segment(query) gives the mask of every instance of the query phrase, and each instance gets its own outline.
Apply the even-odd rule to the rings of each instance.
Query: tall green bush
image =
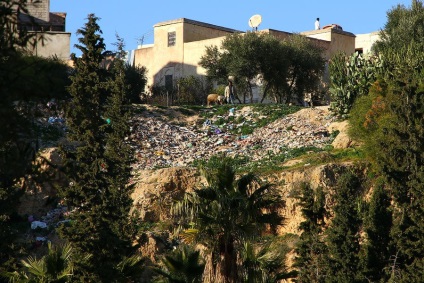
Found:
[[[394,249],[390,255],[393,260],[388,268],[390,275],[389,282],[422,282],[424,277],[424,261],[422,255],[424,251],[424,227],[422,219],[424,218],[424,184],[424,129],[423,125],[424,113],[424,6],[422,1],[413,0],[410,8],[400,4],[387,13],[388,21],[380,34],[382,39],[376,43],[375,50],[383,58],[385,72],[379,85],[381,89],[376,89],[369,100],[359,101],[355,109],[354,127],[362,131],[362,137],[368,152],[375,167],[389,186],[393,212],[393,223],[391,231],[391,241]]]

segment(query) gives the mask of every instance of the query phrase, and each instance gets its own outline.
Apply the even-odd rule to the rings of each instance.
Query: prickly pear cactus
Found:
[[[382,70],[383,66],[381,58],[378,56],[364,56],[357,52],[348,57],[345,53],[339,53],[332,57],[329,67],[330,69],[330,88],[331,100],[330,109],[333,113],[341,118],[347,118],[350,110],[351,109],[356,98],[362,95],[367,95],[370,87]]]

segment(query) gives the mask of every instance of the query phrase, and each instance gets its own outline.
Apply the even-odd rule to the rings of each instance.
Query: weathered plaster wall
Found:
[[[32,49],[33,54],[37,56],[44,57],[49,57],[56,56],[60,59],[65,61],[69,59],[70,53],[70,41],[71,33],[65,32],[44,32],[40,33],[36,33],[37,43]]]

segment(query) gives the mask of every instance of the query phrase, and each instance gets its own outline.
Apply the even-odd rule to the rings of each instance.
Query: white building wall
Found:
[[[379,32],[371,32],[373,33],[361,34],[357,34],[355,40],[355,50],[362,49],[363,53],[365,54],[371,52],[372,45],[377,41],[381,38],[380,37]]]

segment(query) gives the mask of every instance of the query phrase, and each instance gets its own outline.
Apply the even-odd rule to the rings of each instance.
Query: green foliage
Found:
[[[205,89],[204,83],[198,77],[192,76],[181,78],[177,81],[178,90],[175,98],[173,103],[178,105],[197,104],[204,104],[206,100],[207,91]]]
[[[48,283],[52,282],[57,283],[66,282],[70,282],[73,274],[73,250],[70,244],[66,244],[62,246],[53,246],[50,242],[48,245],[48,253],[39,260],[30,256],[25,260],[21,260],[22,268],[21,272],[6,273],[5,277],[9,278],[9,282],[29,282]]]
[[[389,197],[388,192],[384,185],[384,180],[380,177],[376,183],[369,205],[368,211],[364,220],[364,230],[366,234],[366,239],[362,245],[360,256],[361,274],[373,282],[388,281],[387,273],[385,271],[388,267],[390,258],[393,253],[391,246],[390,231],[392,227],[392,213],[390,210],[391,201]]]
[[[376,43],[375,51],[379,53],[384,61],[385,73],[369,100],[363,100],[356,108],[357,113],[355,119],[359,137],[364,141],[366,150],[379,174],[382,174],[389,186],[389,191],[393,204],[393,224],[391,232],[392,247],[390,256],[394,260],[387,269],[389,276],[388,282],[421,282],[424,272],[422,256],[424,241],[424,226],[421,220],[424,215],[422,197],[424,174],[422,153],[424,146],[423,142],[424,88],[423,72],[424,36],[424,7],[422,1],[413,0],[410,8],[399,4],[387,13],[388,20],[381,34],[381,40]]]
[[[299,203],[302,208],[302,215],[305,220],[300,224],[299,228],[302,232],[299,240],[296,246],[296,252],[297,256],[295,259],[294,267],[298,270],[296,280],[296,282],[325,282],[325,267],[326,261],[325,256],[327,249],[323,237],[323,233],[325,225],[325,217],[329,217],[325,207],[325,195],[322,188],[312,189],[309,184],[303,183],[300,187]]]
[[[325,241],[328,249],[327,255],[326,266],[324,273],[326,275],[325,282],[355,282],[359,274],[359,258],[358,256],[360,247],[359,240],[359,233],[361,224],[361,220],[359,216],[358,205],[359,199],[363,197],[360,181],[352,172],[344,172],[339,176],[334,197],[336,202],[333,208],[334,216],[329,227],[326,231],[327,236]]]
[[[412,0],[410,8],[399,4],[391,10],[387,12],[387,21],[383,29],[380,33],[380,40],[375,43],[373,49],[384,57],[386,74],[389,78],[396,79],[397,76],[402,75],[406,72],[413,74],[419,74],[422,69],[422,65],[424,61],[424,30],[423,26],[424,20],[424,13],[423,2],[420,0]]]
[[[199,168],[208,182],[208,186],[196,190],[192,193],[186,193],[184,199],[173,206],[171,211],[183,232],[182,235],[186,241],[202,244],[207,249],[206,265],[211,267],[205,276],[214,280],[221,277],[226,280],[237,282],[239,276],[237,260],[242,245],[246,240],[258,238],[261,231],[265,232],[268,224],[272,233],[281,224],[283,219],[278,213],[278,209],[282,208],[284,204],[280,196],[272,184],[261,184],[260,180],[252,174],[243,175],[236,182],[234,160],[224,156],[214,156]]]
[[[368,159],[374,164],[379,158],[378,156],[379,150],[375,150],[381,146],[379,144],[381,140],[387,139],[387,129],[395,129],[397,126],[397,122],[394,118],[394,114],[388,106],[387,101],[390,99],[397,103],[401,103],[400,97],[392,96],[389,99],[388,93],[390,90],[389,86],[382,80],[377,80],[370,89],[369,95],[360,97],[355,101],[349,117],[349,124],[350,126],[348,130],[349,136],[364,145],[362,147]]]
[[[125,71],[125,75],[126,95],[129,103],[142,103],[141,97],[146,85],[147,79],[146,75],[147,71],[146,67],[142,66],[133,66],[126,63],[124,67]]]
[[[351,113],[350,123],[351,127],[350,132],[354,138],[364,143],[364,150],[379,174],[382,174],[389,186],[389,196],[385,196],[386,191],[379,187],[376,188],[376,198],[371,204],[370,216],[366,221],[366,229],[369,240],[364,247],[362,260],[364,274],[368,278],[382,279],[391,282],[421,282],[424,272],[421,254],[424,252],[421,248],[424,242],[422,235],[424,230],[421,219],[424,215],[422,199],[423,168],[422,147],[423,134],[422,124],[424,109],[423,95],[424,93],[423,66],[424,43],[423,36],[424,9],[422,1],[413,1],[410,9],[400,4],[388,12],[388,21],[381,33],[381,40],[375,44],[375,50],[384,60],[384,76],[372,86],[369,97],[362,97],[356,101]],[[393,201],[393,219],[388,210],[389,200]],[[391,245],[387,233],[390,226]],[[381,273],[384,266],[386,273]]]
[[[162,258],[160,267],[155,268],[155,272],[161,275],[160,277],[155,279],[154,282],[185,283],[185,282],[198,283],[202,282],[202,278],[203,272],[205,268],[205,264],[204,259],[201,259],[200,252],[195,250],[191,247],[187,245],[182,245],[168,255],[166,255]]]
[[[129,133],[129,121],[130,114],[125,104],[126,94],[125,66],[122,60],[117,59],[109,74],[105,70],[100,68],[104,46],[100,28],[97,23],[98,19],[91,13],[84,28],[77,31],[84,37],[78,39],[83,45],[76,46],[83,52],[81,59],[74,56],[75,71],[71,78],[72,83],[69,89],[72,98],[66,112],[66,120],[68,128],[67,141],[61,148],[65,161],[65,170],[70,185],[61,189],[61,195],[66,201],[68,207],[74,211],[71,215],[71,224],[62,226],[59,233],[73,244],[78,256],[75,265],[75,274],[80,281],[109,281],[122,280],[126,275],[121,273],[120,263],[134,253],[136,247],[131,246],[133,229],[129,225],[132,221],[129,214],[132,204],[130,196],[133,187],[127,185],[131,174],[131,165],[134,154],[125,140]],[[122,56],[124,45],[123,40],[117,36],[118,53]]]
[[[279,280],[292,278],[294,274],[288,271],[285,265],[285,258],[292,248],[289,242],[289,240],[282,237],[272,237],[268,238],[262,238],[257,243],[245,242],[240,256],[242,261],[243,270],[241,275],[243,279],[241,282],[264,283],[278,282]]]
[[[299,34],[294,34],[283,41],[283,45],[288,49],[289,66],[286,78],[286,85],[283,92],[286,104],[295,100],[300,103],[303,99],[305,93],[313,93],[317,89],[323,74],[325,61],[323,55],[324,49],[315,44],[314,42]]]
[[[381,58],[377,56],[366,57],[356,52],[355,54],[348,56],[342,52],[334,55],[330,62],[330,81],[331,105],[330,110],[335,114],[342,118],[347,118],[350,111],[356,99],[367,94],[371,85],[382,71],[383,64]]]
[[[0,236],[0,265],[14,257],[12,244],[16,237],[16,231],[13,227],[14,221],[13,217],[16,212],[16,207],[19,203],[19,198],[22,194],[21,185],[17,182],[24,176],[31,173],[33,169],[32,163],[39,148],[40,134],[38,130],[37,120],[40,116],[39,105],[46,103],[48,99],[55,98],[59,99],[64,97],[64,92],[67,81],[67,67],[57,60],[34,57],[27,54],[25,50],[31,39],[30,35],[23,29],[19,28],[16,15],[16,10],[27,12],[25,0],[0,0],[0,92],[1,96],[0,103]]]
[[[224,96],[225,94],[225,87],[227,86],[223,85],[221,85],[217,86],[214,90],[213,88],[212,93],[216,93],[216,94]]]
[[[246,96],[252,96],[252,84],[260,77],[265,81],[262,102],[268,94],[272,94],[277,102],[284,103],[303,98],[303,93],[316,88],[320,75],[324,69],[324,63],[321,49],[301,35],[294,35],[283,41],[269,34],[250,32],[244,34],[232,34],[226,37],[222,43],[221,50],[214,46],[207,47],[204,55],[198,64],[207,70],[207,75],[221,83],[227,79],[229,75],[234,76],[238,92],[243,95],[243,101],[246,101]]]

